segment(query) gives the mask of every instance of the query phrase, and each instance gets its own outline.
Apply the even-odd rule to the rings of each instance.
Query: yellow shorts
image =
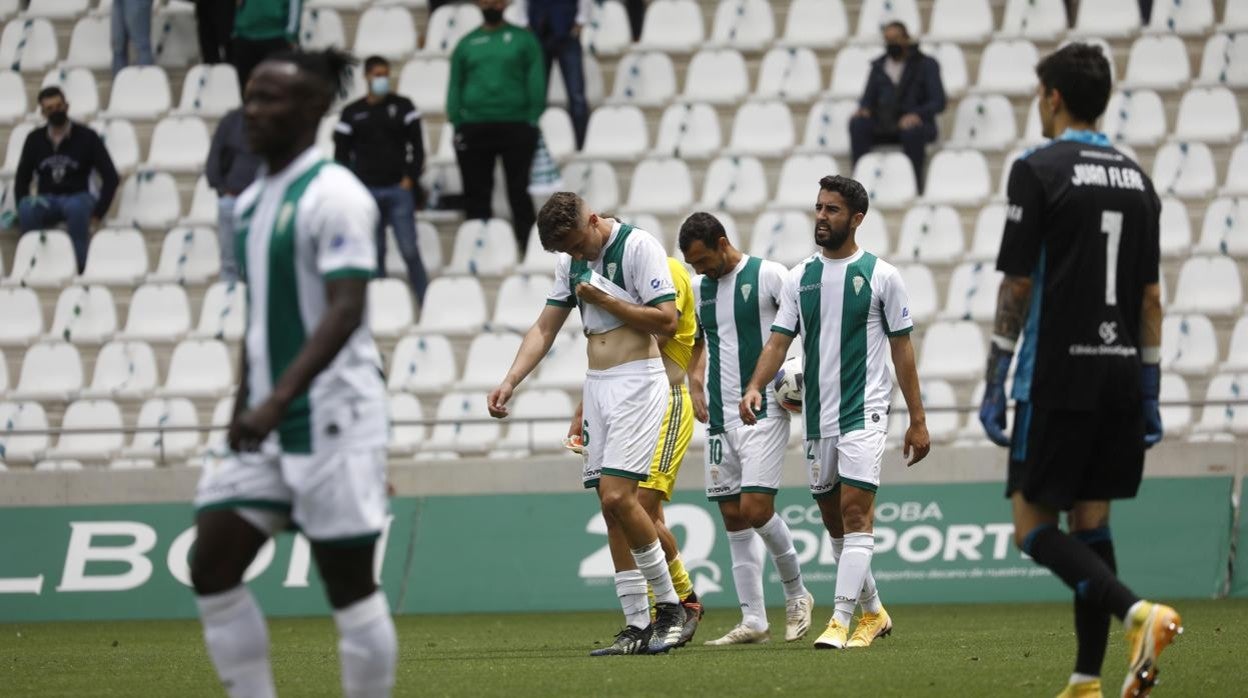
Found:
[[[668,406],[661,425],[659,438],[651,465],[649,479],[640,483],[640,487],[655,490],[661,493],[664,501],[670,501],[684,456],[692,440],[694,425],[694,418],[692,402],[686,384],[671,387],[669,393]]]

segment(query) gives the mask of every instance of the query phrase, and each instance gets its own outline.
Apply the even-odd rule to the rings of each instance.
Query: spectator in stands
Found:
[[[235,5],[227,0],[195,0],[196,5],[195,12],[199,45],[203,64],[212,64],[229,62],[229,51],[230,39],[234,26]]]
[[[878,143],[899,143],[913,165],[918,186],[922,188],[926,144],[937,138],[936,117],[947,105],[938,62],[934,58],[922,53],[912,41],[904,24],[894,21],[884,26],[883,33],[887,53],[872,62],[866,87],[857,111],[849,123],[852,157],[855,163]]]
[[[113,55],[112,72],[114,76],[123,68],[130,65],[130,45],[133,44],[136,52],[138,65],[152,65],[154,61],[151,42],[152,0],[113,0],[111,12],[111,39]]]
[[[541,47],[531,31],[504,22],[503,14],[509,0],[477,0],[484,16],[484,24],[461,39],[452,53],[447,100],[447,118],[455,126],[455,147],[464,189],[467,217],[475,219],[490,218],[495,161],[502,157],[514,230],[522,253],[536,217],[528,186],[538,135],[537,123],[546,106],[546,85]]]
[[[243,109],[239,106],[223,116],[214,134],[205,166],[205,176],[208,183],[218,194],[218,234],[221,262],[221,279],[225,281],[235,281],[239,278],[235,246],[235,231],[233,227],[233,215],[237,196],[254,181],[261,161],[251,150],[244,129]]]
[[[230,47],[231,60],[238,74],[240,90],[245,88],[249,77],[254,68],[271,55],[297,47],[303,0],[237,0],[237,9],[234,21],[233,36]]]
[[[625,0],[625,6],[629,21],[632,38],[633,42],[637,42],[640,38],[643,26],[648,0]]]
[[[64,93],[57,87],[51,86],[39,91],[38,101],[41,112],[48,122],[45,128],[33,130],[27,137],[22,148],[15,179],[15,195],[18,200],[18,214],[22,233],[42,229],[64,221],[73,244],[79,273],[85,268],[90,233],[108,212],[118,185],[118,174],[100,136],[84,124],[70,121]],[[99,173],[100,181],[98,195],[93,195],[88,185],[91,172]],[[38,193],[31,195],[31,182],[37,179]]]
[[[344,108],[334,132],[335,160],[350,168],[369,189],[380,210],[376,231],[377,275],[385,277],[386,225],[391,227],[408,271],[409,284],[418,301],[422,302],[429,281],[418,249],[415,221],[415,210],[424,158],[424,149],[420,112],[409,99],[391,92],[390,62],[379,56],[370,56],[364,63],[368,94]]]
[[[548,83],[553,60],[558,60],[568,97],[569,113],[573,124],[578,151],[583,145],[589,116],[589,109],[585,94],[585,83],[583,67],[583,49],[580,39],[582,28],[587,20],[590,0],[528,0],[528,16],[530,29],[535,33],[543,49],[545,74]]]

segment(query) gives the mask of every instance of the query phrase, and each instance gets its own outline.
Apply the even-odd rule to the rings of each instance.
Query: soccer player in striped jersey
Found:
[[[380,356],[367,326],[367,283],[375,274],[376,203],[352,172],[322,157],[315,142],[319,121],[349,80],[352,58],[332,50],[281,54],[259,64],[246,86],[243,109],[248,140],[265,163],[255,182],[239,196],[236,217],[238,259],[247,287],[249,312],[233,418],[228,431],[229,455],[204,468],[195,499],[198,537],[191,560],[191,577],[209,656],[229,696],[255,698],[275,695],[264,618],[242,579],[245,571],[269,537],[295,524],[308,539],[328,595],[338,633],[343,693],[350,698],[389,696],[395,677],[397,640],[386,597],[374,581],[374,552],[388,513],[385,477],[388,419]]]
[[[885,351],[889,350],[910,417],[902,448],[910,466],[927,456],[930,448],[910,332],[913,328],[907,293],[896,268],[857,246],[854,235],[868,210],[868,197],[860,182],[841,176],[822,177],[816,204],[815,242],[822,250],[789,271],[782,291],[780,308],[739,407],[743,423],[757,425],[764,402],[762,392],[781,366],[793,338],[801,334],[804,353],[804,416],[811,489],[832,539],[843,537],[843,548],[839,553],[834,616],[815,644],[816,648],[864,647],[892,630],[892,621],[868,582],[873,548],[873,508],[885,445],[892,387]],[[852,639],[847,635],[853,614],[860,600],[864,609]]]
[[[695,363],[690,376],[698,420],[708,423],[708,442],[705,454],[707,497],[718,504],[729,538],[734,580],[743,616],[741,622],[722,637],[705,643],[709,645],[765,643],[769,638],[762,580],[764,550],[769,552],[780,575],[786,599],[786,642],[802,639],[810,629],[814,600],[804,585],[790,529],[774,510],[790,428],[789,415],[770,394],[764,401],[757,427],[744,427],[736,409],[778,309],[786,268],[777,263],[743,254],[731,244],[720,221],[706,212],[691,214],[681,227],[678,243],[687,261],[701,276],[694,288],[703,340],[694,346]]]

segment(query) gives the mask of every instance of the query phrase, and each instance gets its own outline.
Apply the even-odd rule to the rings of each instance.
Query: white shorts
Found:
[[[312,454],[281,453],[271,438],[258,453],[232,453],[205,463],[194,502],[197,511],[231,509],[270,536],[295,524],[311,542],[348,545],[369,543],[380,535],[389,509],[386,488],[386,454],[384,431],[378,440],[376,408],[381,407],[380,424],[385,425],[384,404],[363,411],[358,406],[337,411],[334,427],[317,432]]]
[[[705,451],[706,481],[706,497],[712,501],[736,499],[743,493],[777,494],[780,486],[785,452],[790,434],[790,421],[785,418],[770,417],[759,420],[755,426],[741,426],[719,434],[709,435]]]
[[[806,457],[810,475],[810,488],[812,496],[818,498],[829,495],[842,483],[873,492],[877,490],[880,483],[880,472],[887,432],[867,429],[855,431],[835,437],[810,440],[805,441]]]
[[[595,488],[601,475],[609,475],[643,481],[648,480],[663,418],[667,410],[670,390],[667,377],[660,358],[628,362],[608,369],[587,371],[583,392],[583,438],[586,450],[583,483],[586,488]]]

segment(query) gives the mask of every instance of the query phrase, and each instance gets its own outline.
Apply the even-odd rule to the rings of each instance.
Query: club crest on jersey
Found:
[[[279,230],[283,229],[287,227],[294,213],[294,205],[290,202],[286,202],[280,210],[276,227]]]
[[[617,268],[617,264],[613,262],[614,263],[608,263],[606,268],[607,270],[607,277],[613,279],[615,276]]]
[[[752,288],[752,284],[743,284],[741,287],[741,291],[744,301],[748,302]]]
[[[862,276],[855,276],[852,283],[853,283],[854,291],[856,296],[860,293],[865,283],[865,278]]]

